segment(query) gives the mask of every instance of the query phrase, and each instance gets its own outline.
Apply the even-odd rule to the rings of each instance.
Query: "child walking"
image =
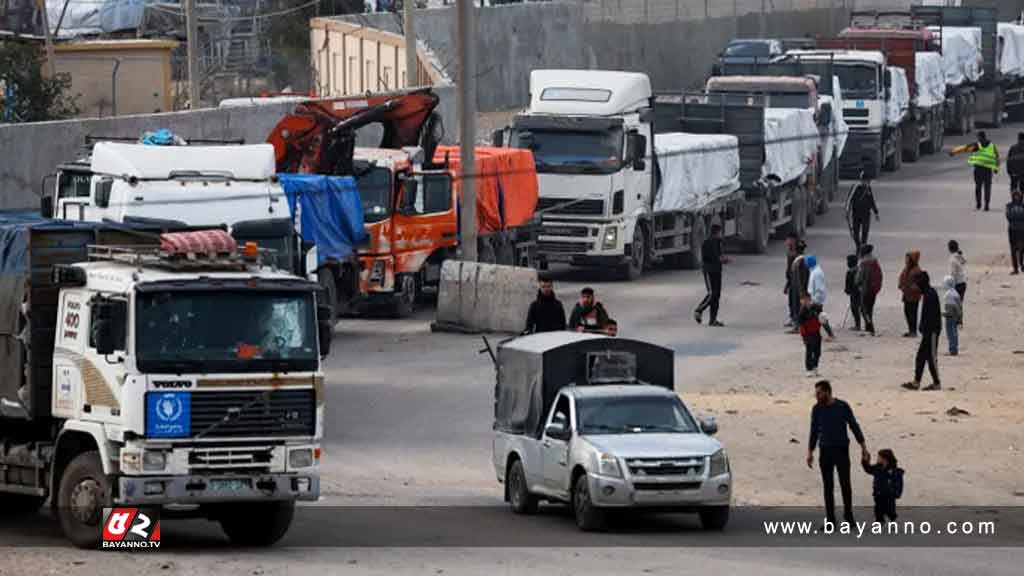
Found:
[[[857,255],[852,254],[847,256],[847,269],[845,281],[845,292],[849,297],[849,309],[854,321],[853,331],[861,331],[861,313],[862,297],[860,289],[857,284],[857,277],[859,261]]]
[[[953,275],[944,277],[944,286],[946,290],[944,297],[944,302],[945,306],[944,313],[949,352],[950,356],[958,356],[959,345],[958,330],[962,322],[962,300]]]
[[[864,471],[873,477],[873,484],[874,510],[876,522],[884,523],[887,517],[890,521],[895,521],[898,516],[896,512],[896,500],[902,496],[904,470],[898,467],[897,459],[891,449],[883,449],[878,451],[876,464],[871,464],[869,455],[865,452],[862,464]]]
[[[812,302],[810,295],[804,294],[800,301],[801,306],[798,317],[800,333],[805,345],[805,367],[810,376],[818,376],[818,366],[820,361],[822,340],[821,331],[822,327],[819,317],[818,309]]]

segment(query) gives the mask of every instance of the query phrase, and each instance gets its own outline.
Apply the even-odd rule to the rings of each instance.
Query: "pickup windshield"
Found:
[[[364,212],[364,222],[369,223],[379,222],[389,217],[391,210],[391,173],[387,168],[372,167],[356,174],[356,184],[362,200]]]
[[[545,173],[581,173],[610,174],[619,171],[622,166],[623,142],[623,133],[620,126],[606,131],[576,131],[535,129],[529,132],[529,143],[520,142],[533,151],[538,172]]]
[[[318,364],[314,293],[303,291],[238,291],[173,290],[164,292],[138,293],[135,345],[138,364],[141,371],[151,373],[283,372],[316,370]]]
[[[878,93],[877,69],[873,67],[860,65],[837,65],[834,69],[836,74],[839,78],[844,97],[849,98],[874,99]]]
[[[647,396],[617,397],[577,398],[577,416],[579,432],[583,434],[611,434],[668,432],[683,433],[694,433],[698,431],[697,425],[681,401],[677,397]]]

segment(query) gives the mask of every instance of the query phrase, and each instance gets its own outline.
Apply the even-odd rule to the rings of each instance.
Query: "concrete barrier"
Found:
[[[470,333],[491,332],[520,333],[524,328],[529,307],[536,296],[538,275],[535,269],[452,260],[446,260],[442,267],[437,307],[436,320],[432,325],[433,331],[453,331]]]

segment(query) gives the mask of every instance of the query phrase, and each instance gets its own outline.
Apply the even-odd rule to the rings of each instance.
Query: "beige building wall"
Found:
[[[116,115],[141,114],[173,111],[173,88],[171,74],[171,53],[178,45],[176,41],[135,39],[58,43],[55,47],[56,71],[70,75],[72,82],[71,92],[78,95],[79,117],[104,117]]]
[[[314,72],[313,85],[321,97],[335,97],[373,92],[390,91],[416,86],[434,85],[442,83],[440,74],[431,67],[426,65],[422,48],[418,52],[418,69],[409,83],[406,70],[404,37],[392,33],[329,19],[320,18],[311,20],[310,38]]]

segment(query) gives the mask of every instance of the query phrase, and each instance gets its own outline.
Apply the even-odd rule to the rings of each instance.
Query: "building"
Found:
[[[81,117],[101,117],[134,114],[145,114],[172,111],[174,95],[171,66],[172,53],[180,44],[174,40],[123,39],[62,42],[55,44],[56,72],[70,75],[72,83],[71,92],[77,94]]]

